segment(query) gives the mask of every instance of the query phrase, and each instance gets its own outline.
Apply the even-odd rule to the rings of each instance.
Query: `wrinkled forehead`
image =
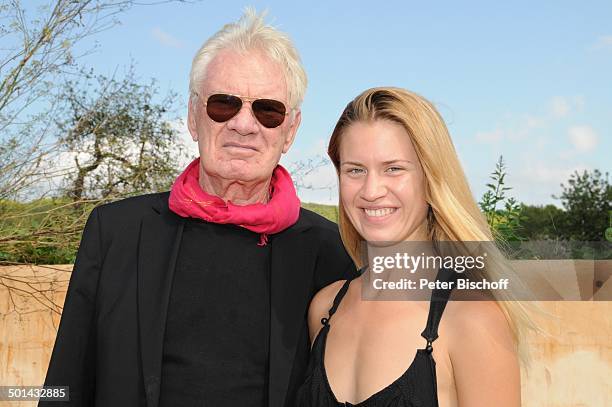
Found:
[[[221,92],[234,94],[247,97],[270,98],[286,102],[288,97],[285,76],[282,66],[261,51],[254,50],[243,52],[229,49],[220,51],[208,65],[205,77],[200,90],[203,94],[208,95]]]

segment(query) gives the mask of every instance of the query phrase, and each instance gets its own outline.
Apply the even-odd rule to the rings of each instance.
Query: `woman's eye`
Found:
[[[362,173],[365,171],[361,168],[351,168],[346,171],[346,172],[351,175],[357,175]]]
[[[387,172],[397,172],[402,170],[404,168],[398,167],[391,167],[387,169]]]

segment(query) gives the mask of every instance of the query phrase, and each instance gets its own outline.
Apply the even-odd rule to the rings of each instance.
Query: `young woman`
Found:
[[[362,299],[362,287],[365,283],[364,275],[353,280],[340,281],[325,287],[313,299],[309,312],[309,328],[313,345],[307,379],[298,392],[298,406],[369,406],[520,407],[520,379],[518,343],[522,338],[521,326],[522,314],[518,303],[495,301],[366,301]],[[430,102],[412,92],[395,88],[375,88],[363,92],[348,105],[342,114],[331,137],[328,152],[337,170],[340,190],[339,225],[345,247],[358,266],[364,266],[364,242],[441,241],[493,241],[492,234],[472,196],[444,122]]]

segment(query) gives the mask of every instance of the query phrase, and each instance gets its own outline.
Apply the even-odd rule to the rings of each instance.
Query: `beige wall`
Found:
[[[542,302],[538,304],[544,313],[533,316],[535,323],[550,334],[532,334],[528,341],[533,363],[528,372],[523,371],[523,406],[567,407],[572,406],[607,407],[612,405],[612,302],[596,301],[578,302]],[[0,385],[42,385],[60,316],[53,304],[62,305],[72,266],[0,268],[0,364]],[[600,262],[596,276],[612,271],[612,262]],[[32,403],[0,402],[0,405],[13,406],[36,405]],[[539,263],[522,263],[530,268],[537,268]],[[10,294],[6,284],[15,287]],[[609,290],[610,280],[604,289]],[[608,293],[606,298],[612,298],[612,293]]]
[[[72,266],[50,266],[48,267],[0,267],[0,385],[13,385],[36,386],[43,383],[59,323],[61,309],[53,304],[62,306]],[[0,406],[34,406],[35,402],[0,402]],[[15,287],[8,291],[7,286]]]

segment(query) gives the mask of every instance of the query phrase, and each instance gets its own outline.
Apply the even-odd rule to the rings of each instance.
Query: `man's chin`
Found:
[[[259,164],[246,161],[241,161],[241,163],[232,162],[232,166],[219,174],[219,175],[226,180],[234,180],[240,182],[248,183],[261,181],[270,179],[274,168],[268,169],[270,170],[265,169]]]

